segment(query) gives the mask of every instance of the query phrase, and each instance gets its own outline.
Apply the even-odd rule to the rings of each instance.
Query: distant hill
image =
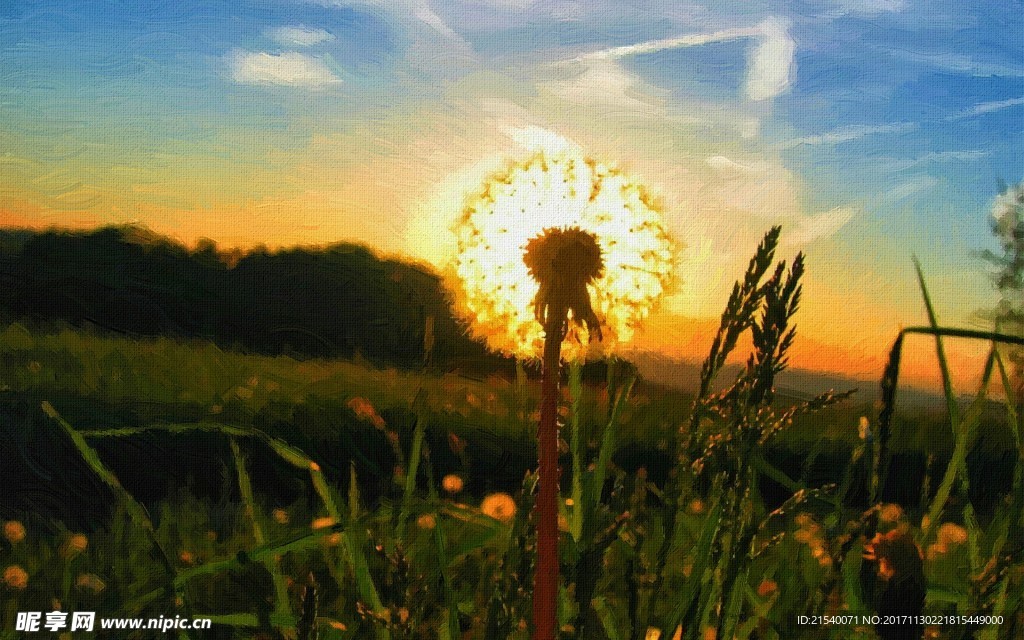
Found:
[[[437,369],[473,375],[512,374],[513,362],[487,351],[482,344],[468,338],[464,327],[453,317],[439,275],[403,261],[381,259],[364,246],[347,243],[277,250],[223,251],[210,241],[192,249],[135,225],[80,231],[0,229],[0,322],[62,323],[103,332],[139,336],[164,336],[210,340],[224,348],[274,355],[285,354],[297,357],[362,358],[376,365],[418,369],[424,359],[424,332],[431,317],[433,338],[432,364]],[[781,396],[809,397],[827,390],[859,389],[858,400],[873,402],[878,396],[878,381],[790,368],[777,380]],[[647,380],[688,391],[697,389],[700,359],[681,359],[638,350],[629,355]],[[908,388],[901,391],[901,399],[917,405],[941,406],[940,397]],[[603,365],[595,364],[585,370],[587,378],[603,379]],[[709,321],[689,339],[713,334],[717,322]],[[719,377],[724,382],[736,375],[738,365]],[[695,344],[686,348],[695,354],[704,351]]]
[[[881,379],[868,379],[848,377],[836,373],[790,368],[780,373],[776,380],[777,396],[794,399],[808,399],[831,390],[839,392],[855,389],[854,401],[858,403],[873,403],[879,399]],[[644,378],[672,388],[693,392],[699,388],[701,362],[644,351],[634,351],[627,358],[636,365],[639,372]],[[903,383],[899,386],[898,399],[902,406],[911,406],[918,409],[937,410],[946,408],[945,400],[941,395]],[[741,369],[739,363],[726,366],[718,377],[719,387],[723,388],[732,382]],[[971,396],[963,396],[960,401],[965,404],[972,400]]]
[[[221,251],[211,242],[192,249],[138,227],[106,227],[91,232],[6,230],[0,233],[0,320],[36,323],[63,322],[104,332],[143,336],[161,335],[208,339],[226,348],[303,357],[360,357],[382,366],[417,367],[423,363],[425,328],[432,322],[434,365],[469,372],[512,371],[512,362],[488,352],[482,345],[469,339],[450,311],[439,277],[413,265],[379,258],[363,246],[342,243],[321,248],[257,249],[247,253]]]

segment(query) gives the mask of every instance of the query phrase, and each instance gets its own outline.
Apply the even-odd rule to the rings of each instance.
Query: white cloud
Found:
[[[314,29],[301,26],[283,26],[267,30],[267,35],[273,40],[278,43],[287,46],[310,46],[333,40],[336,36],[323,29]]]
[[[574,62],[588,62],[614,60],[632,56],[748,38],[756,38],[758,42],[749,59],[746,91],[749,98],[756,101],[773,98],[785,91],[791,83],[795,70],[795,43],[788,33],[785,23],[779,19],[769,18],[756,27],[727,29],[706,33],[691,34],[686,36],[648,41],[596,51],[577,57]]]
[[[317,89],[341,83],[341,79],[336,76],[322,59],[295,52],[275,54],[237,50],[228,55],[227,60],[233,81],[243,84],[293,86]]]
[[[415,22],[429,27],[432,32],[442,36],[444,40],[461,48],[468,48],[466,41],[447,24],[431,7],[427,0],[315,0],[321,5],[331,7],[368,7],[376,11],[387,11],[392,17],[408,24],[408,16],[415,18]]]
[[[888,48],[881,51],[899,59],[932,66],[949,71],[975,76],[989,76],[1020,77],[1024,76],[1024,69],[1007,64],[981,61],[971,56],[959,53],[949,52],[922,52],[902,48],[896,49]]]
[[[386,21],[397,33],[401,33],[405,42],[404,58],[407,65],[420,76],[435,78],[448,78],[457,77],[468,70],[473,69],[476,61],[472,46],[440,15],[434,10],[428,0],[312,0],[322,6],[338,8],[354,7],[368,10]]]
[[[779,148],[788,149],[803,145],[835,145],[875,135],[888,133],[895,134],[903,133],[917,129],[921,125],[913,122],[898,122],[879,125],[853,125],[841,128],[822,134],[791,139],[780,144]],[[1024,106],[1024,97],[981,103],[939,120],[929,120],[924,123],[949,122],[970,118],[1015,107]],[[928,160],[950,159],[965,160],[977,159],[982,152],[950,152],[945,155],[924,158]]]
[[[747,94],[751,100],[760,101],[776,97],[785,91],[790,85],[795,72],[795,43],[788,33],[785,24],[777,19],[771,18],[760,24],[761,41],[751,54],[748,67]]]
[[[635,115],[664,115],[664,105],[653,96],[638,76],[627,71],[620,65],[612,61],[592,58],[573,70],[573,75],[541,81],[540,86],[572,104],[618,110],[629,110]]]

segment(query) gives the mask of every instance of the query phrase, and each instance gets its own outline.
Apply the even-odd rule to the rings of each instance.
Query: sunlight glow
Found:
[[[457,312],[469,322],[471,333],[502,353],[527,358],[540,358],[545,334],[535,317],[533,301],[539,287],[528,271],[522,257],[526,243],[546,229],[577,227],[595,236],[601,249],[605,272],[588,289],[603,332],[603,341],[590,342],[586,329],[572,323],[561,354],[565,359],[596,357],[627,341],[672,283],[677,250],[662,221],[662,206],[646,187],[614,167],[584,155],[581,150],[561,139],[551,138],[556,142],[538,145],[528,157],[515,161],[488,177],[477,192],[468,197],[455,230],[458,251],[448,274]]]

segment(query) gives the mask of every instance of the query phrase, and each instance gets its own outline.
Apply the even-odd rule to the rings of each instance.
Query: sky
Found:
[[[637,177],[663,198],[667,224],[682,249],[677,286],[637,344],[674,355],[699,356],[730,289],[766,229],[782,225],[781,258],[805,251],[808,265],[794,364],[876,378],[898,328],[926,322],[911,260],[919,257],[943,324],[984,327],[974,314],[998,300],[977,252],[996,246],[990,233],[991,206],[1002,184],[1024,180],[1024,3],[1018,1],[856,0],[787,2],[654,0],[199,0],[67,0],[56,2],[6,0],[0,4],[0,226],[89,228],[107,224],[137,223],[190,244],[207,237],[224,247],[281,246],[353,241],[442,268],[453,250],[450,229],[468,193],[533,136],[557,136]],[[952,344],[953,360],[977,360],[977,346]]]

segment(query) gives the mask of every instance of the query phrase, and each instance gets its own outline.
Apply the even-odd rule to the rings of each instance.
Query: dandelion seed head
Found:
[[[484,340],[492,350],[524,358],[540,358],[545,334],[535,315],[534,302],[541,287],[522,258],[529,242],[548,231],[575,229],[593,238],[599,249],[600,276],[594,273],[586,287],[599,326],[591,328],[575,319],[562,346],[562,358],[569,360],[602,355],[629,339],[671,285],[677,250],[663,222],[663,206],[646,186],[612,166],[594,160],[570,144],[537,147],[529,157],[512,162],[485,180],[478,191],[468,198],[455,228],[457,253],[448,275],[457,313],[469,322],[471,334]],[[602,340],[592,340],[591,332],[600,329]]]

